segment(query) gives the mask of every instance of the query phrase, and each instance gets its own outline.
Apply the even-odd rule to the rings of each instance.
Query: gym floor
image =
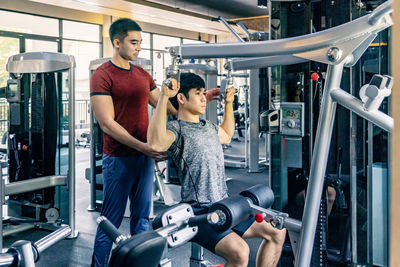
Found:
[[[76,148],[76,227],[79,232],[79,238],[64,240],[45,251],[41,256],[39,261],[35,266],[42,267],[89,267],[90,265],[94,238],[97,227],[96,220],[100,212],[88,212],[87,209],[89,202],[89,184],[85,178],[85,170],[89,165],[89,148]],[[226,168],[226,176],[229,178],[227,183],[230,194],[235,194],[240,192],[244,189],[259,183],[268,183],[268,169],[264,167],[257,173],[248,173],[246,169],[242,169]],[[183,246],[169,250],[168,253],[174,267],[188,267],[191,250],[191,246],[189,242]],[[43,230],[31,230],[4,238],[4,247],[10,246],[14,241],[22,239],[34,242],[49,233]],[[250,262],[249,267],[255,266],[254,263],[257,249],[262,239],[248,240],[250,248]],[[224,259],[213,254],[205,249],[205,259],[209,261],[213,264],[225,264]],[[129,219],[125,217],[119,230],[124,233],[129,233]],[[155,203],[154,210],[155,214],[167,206]],[[244,144],[233,140],[231,149],[237,149]]]

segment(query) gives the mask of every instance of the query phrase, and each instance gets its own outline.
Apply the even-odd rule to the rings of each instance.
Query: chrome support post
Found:
[[[90,108],[90,134],[91,138],[90,151],[91,158],[90,156],[90,175],[89,179],[90,183],[90,200],[89,205],[87,209],[89,211],[95,211],[96,209],[96,168],[95,149],[95,145],[93,144],[94,140],[94,122],[95,124],[94,114],[92,108]]]
[[[336,104],[332,99],[330,93],[333,90],[340,87],[343,68],[343,64],[339,64],[337,65],[328,65],[326,82],[325,83],[321,111],[319,118],[314,148],[310,171],[310,176],[303,215],[302,228],[300,238],[299,248],[296,255],[295,266],[298,267],[309,267],[311,259],[314,240],[318,217],[320,202],[324,183],[324,179],[329,152],[331,137],[335,118]]]
[[[69,132],[69,161],[68,178],[69,200],[69,223],[71,230],[71,234],[68,238],[76,238],[78,235],[78,231],[76,230],[75,221],[75,175],[76,174],[75,169],[75,123],[75,66],[74,62],[69,70],[69,80],[70,78],[69,87],[69,110],[68,114]]]

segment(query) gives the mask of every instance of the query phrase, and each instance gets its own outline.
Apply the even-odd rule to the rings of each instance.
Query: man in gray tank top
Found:
[[[180,89],[175,79],[170,79],[173,85],[171,89],[163,83],[162,92],[148,129],[147,140],[152,149],[161,152],[168,150],[172,159],[178,167],[178,174],[182,185],[181,194],[182,201],[193,205],[196,214],[206,213],[213,203],[228,197],[227,187],[225,182],[224,159],[222,145],[230,142],[235,129],[232,103],[234,99],[235,88],[231,87],[226,90],[225,101],[225,110],[222,124],[218,126],[206,120],[202,120],[198,117],[206,112],[206,97],[204,80],[200,76],[190,73],[183,73],[180,78]],[[264,239],[258,250],[256,260],[256,267],[276,266],[279,260],[285,237],[285,230],[277,230],[265,221],[257,224],[252,217],[248,220],[223,233],[216,232],[208,225],[200,226],[198,234],[192,241],[198,243],[209,250],[225,258],[227,262],[226,267],[236,266],[244,267],[248,265],[249,255],[249,248],[243,238],[249,238],[260,237]],[[169,98],[178,110],[178,120],[167,123],[167,105]]]

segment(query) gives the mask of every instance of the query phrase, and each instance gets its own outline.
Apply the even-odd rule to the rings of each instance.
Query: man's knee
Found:
[[[266,229],[272,227],[273,226],[267,225],[264,227],[266,228],[262,235],[262,238],[266,239],[264,240],[270,241],[280,246],[281,246],[284,244],[286,236],[286,229],[284,229],[280,230],[275,228],[270,229]]]
[[[236,246],[232,249],[228,255],[228,261],[234,263],[239,266],[247,266],[249,258],[249,254],[250,252],[249,247],[246,242],[245,244],[240,245]]]
[[[236,266],[247,266],[249,258],[250,249],[246,242],[242,239],[241,242],[239,242],[225,243],[224,245],[216,247],[216,252],[222,256],[230,263],[235,265]]]

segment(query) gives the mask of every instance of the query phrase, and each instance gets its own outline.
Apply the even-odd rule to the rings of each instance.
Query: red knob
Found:
[[[260,223],[265,220],[264,219],[264,218],[262,214],[258,213],[256,213],[255,216],[255,221],[259,223]]]
[[[28,146],[27,145],[23,145],[22,148],[23,151],[27,151],[28,150]]]
[[[311,74],[311,78],[313,81],[317,81],[319,78],[319,74],[315,72]]]

